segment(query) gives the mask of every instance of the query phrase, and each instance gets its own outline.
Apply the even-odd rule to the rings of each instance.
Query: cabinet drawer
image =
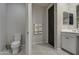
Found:
[[[67,39],[71,38],[76,39],[76,35],[72,33],[62,33],[61,35],[63,38],[64,36],[66,40]]]
[[[72,38],[76,38],[76,35],[72,33],[69,33],[69,36]]]

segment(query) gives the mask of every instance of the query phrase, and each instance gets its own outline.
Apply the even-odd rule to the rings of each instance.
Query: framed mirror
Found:
[[[66,25],[73,25],[73,13],[65,12],[63,12],[63,24]]]
[[[69,16],[68,12],[63,12],[63,23],[64,25],[68,25],[69,21]]]

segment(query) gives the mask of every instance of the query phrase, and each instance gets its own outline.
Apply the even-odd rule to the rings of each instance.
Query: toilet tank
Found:
[[[16,33],[14,36],[14,41],[20,41],[21,39],[21,33]]]

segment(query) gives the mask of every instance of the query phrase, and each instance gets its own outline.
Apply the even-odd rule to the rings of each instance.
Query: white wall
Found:
[[[23,33],[24,37],[25,35],[25,25],[26,27],[25,22],[25,4],[7,4],[7,42],[10,43],[11,43],[12,40],[13,42],[13,35],[17,33]]]
[[[32,19],[34,20],[32,22],[33,22],[33,24],[43,24],[43,21],[45,21],[46,20],[45,17],[46,17],[46,10],[45,7],[42,7],[42,6],[32,6]],[[43,40],[43,34],[44,32],[42,34],[36,35],[33,34],[33,39],[32,39],[33,44],[36,44],[36,43],[43,43],[46,40]],[[45,20],[44,19],[45,19]],[[44,26],[43,26],[44,27]]]
[[[64,29],[72,29],[76,28],[76,4],[73,3],[69,4],[65,3],[67,4],[63,3],[58,3],[57,6],[57,47],[60,48],[61,46],[61,30]],[[64,26],[66,25],[63,25],[63,12],[66,11],[72,13],[73,13],[74,19],[74,25],[72,26],[68,25]]]
[[[43,43],[47,43],[48,41],[48,9],[49,8],[45,7],[44,8],[43,14],[44,12],[43,17]]]
[[[5,48],[6,40],[6,4],[2,3],[0,5],[0,52]]]

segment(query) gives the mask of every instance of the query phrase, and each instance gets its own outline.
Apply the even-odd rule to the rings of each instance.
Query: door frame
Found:
[[[32,3],[27,3],[27,23],[26,21],[27,25],[25,25],[29,28],[26,30],[26,53],[27,55],[31,55],[32,53]]]
[[[54,19],[54,48],[57,48],[57,4],[55,3],[53,4],[51,4],[48,6],[47,11],[47,22],[48,22],[48,9],[52,7],[52,5],[54,5],[54,16],[55,14]],[[48,30],[47,32],[49,33]],[[49,35],[48,33],[47,35]],[[48,27],[47,26],[47,28],[48,28]],[[48,38],[47,39],[48,41]],[[47,23],[47,24],[48,24],[48,23]]]

